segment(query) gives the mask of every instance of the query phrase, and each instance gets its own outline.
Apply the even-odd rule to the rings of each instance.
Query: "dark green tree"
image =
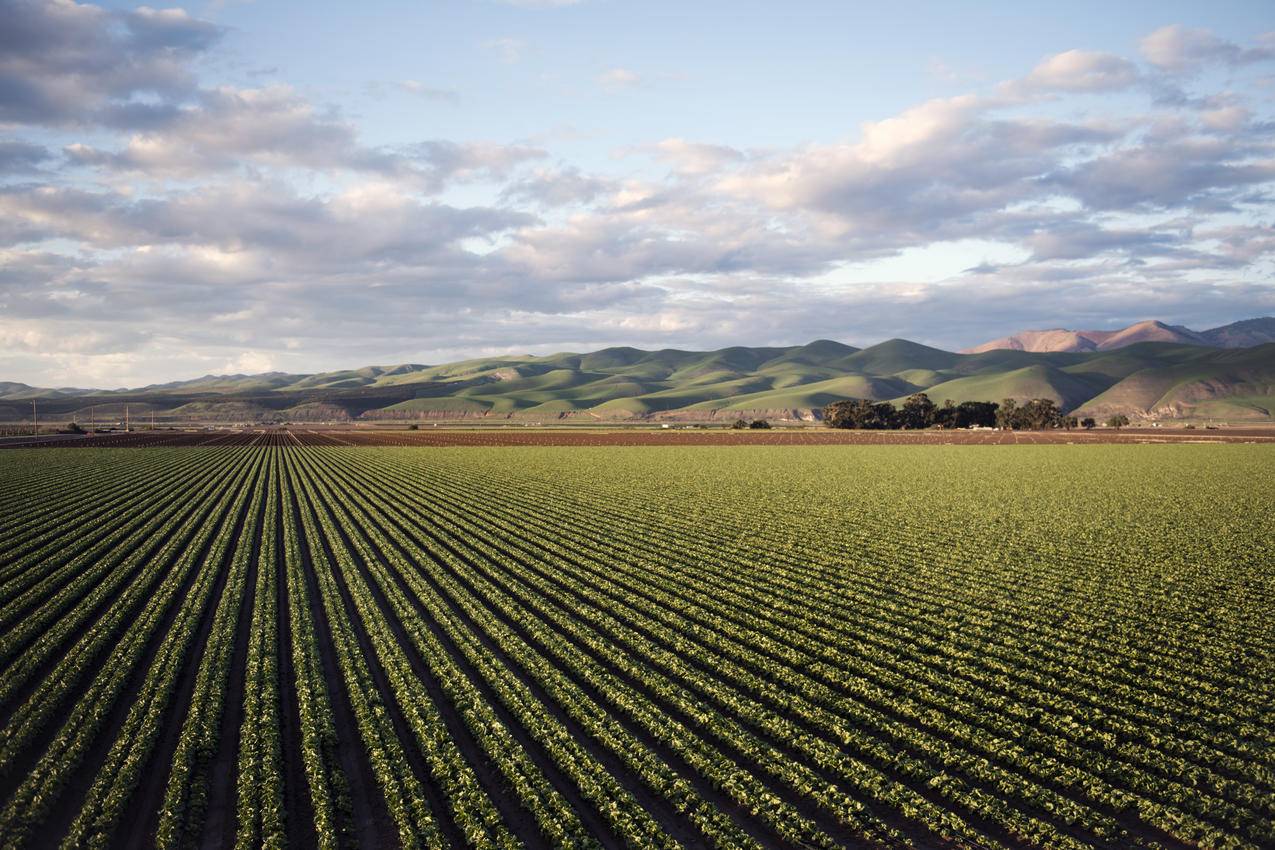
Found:
[[[923,429],[935,424],[937,407],[925,393],[916,393],[906,399],[897,414],[898,426],[904,429]]]
[[[1065,423],[1062,413],[1053,400],[1044,398],[1037,398],[1020,405],[1013,399],[1006,399],[996,414],[996,427],[1017,430],[1039,430],[1062,427]]]
[[[975,427],[994,427],[997,423],[997,415],[1000,405],[994,402],[980,401],[965,401],[956,407],[956,427],[964,428]]]
[[[1020,427],[1019,422],[1018,405],[1016,400],[1012,398],[1007,398],[1001,403],[996,416],[996,427],[1003,429],[1017,429]]]
[[[1001,426],[1006,428],[1024,426],[1012,426],[1001,416],[1001,406],[994,402],[968,401],[957,405],[947,399],[942,407],[933,404],[924,393],[907,398],[902,410],[897,410],[890,402],[875,402],[864,399],[850,399],[831,403],[825,406],[822,417],[826,426],[835,428],[872,430],[902,428],[923,428],[933,424],[956,428]],[[1011,413],[1020,410],[1011,399]]]
[[[1019,409],[1021,427],[1031,430],[1041,430],[1059,427],[1062,423],[1062,413],[1052,399],[1037,398],[1029,401]]]
[[[866,407],[864,427],[878,430],[900,428],[898,412],[890,402],[867,402]]]
[[[934,416],[934,425],[941,428],[954,428],[958,427],[958,409],[952,399],[946,399],[941,407],[936,408]]]
[[[825,426],[833,428],[848,429],[853,427],[852,419],[853,399],[829,403],[822,410],[822,420]]]
[[[898,415],[893,405],[888,402],[875,402],[864,399],[852,399],[829,404],[823,409],[823,420],[828,427],[848,429],[886,429],[898,427]]]

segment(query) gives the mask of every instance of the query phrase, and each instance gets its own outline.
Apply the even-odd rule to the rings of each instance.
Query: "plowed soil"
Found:
[[[1275,428],[1254,427],[1218,429],[1121,429],[1026,431],[975,430],[869,431],[798,428],[764,430],[632,429],[429,428],[421,431],[273,429],[211,431],[168,431],[98,434],[74,439],[61,435],[49,438],[5,441],[0,447],[66,447],[107,448],[177,446],[410,446],[431,447],[470,446],[490,447],[516,446],[871,445],[1010,445],[1152,443],[1275,443]]]

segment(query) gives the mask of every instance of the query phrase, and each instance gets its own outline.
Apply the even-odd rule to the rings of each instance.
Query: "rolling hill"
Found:
[[[15,383],[0,383],[0,410],[23,419],[33,398],[44,418],[98,423],[155,414],[157,421],[269,422],[465,420],[499,418],[533,421],[717,420],[744,417],[817,419],[824,404],[847,398],[897,400],[924,390],[935,402],[1051,398],[1065,410],[1098,417],[1122,412],[1137,418],[1218,418],[1251,421],[1275,419],[1275,342],[1235,349],[1167,341],[1136,342],[1113,349],[1045,353],[1002,347],[976,353],[953,353],[896,338],[861,350],[828,339],[791,347],[735,347],[708,352],[667,349],[652,351],[620,347],[585,353],[480,358],[441,365],[404,364],[312,374],[223,375],[126,390],[42,389]],[[1262,327],[1238,323],[1225,329],[1227,340],[1246,339],[1262,333]]]

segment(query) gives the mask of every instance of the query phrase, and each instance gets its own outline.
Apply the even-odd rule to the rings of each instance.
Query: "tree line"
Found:
[[[1063,413],[1053,400],[1040,398],[1020,404],[1014,399],[1007,399],[1000,403],[985,401],[966,401],[958,404],[949,399],[942,405],[935,404],[924,392],[910,395],[898,408],[892,402],[863,399],[850,399],[831,403],[823,408],[823,421],[828,427],[848,429],[889,430],[903,429],[992,427],[1015,430],[1073,429],[1079,427],[1091,429],[1098,423],[1092,418],[1081,419]],[[1128,416],[1118,415],[1107,419],[1107,426],[1118,428],[1129,424]]]

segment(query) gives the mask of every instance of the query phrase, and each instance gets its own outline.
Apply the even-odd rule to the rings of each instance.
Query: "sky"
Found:
[[[1275,312],[1275,4],[1268,2],[764,2],[572,0],[441,0],[437,2],[202,2],[180,7],[0,0],[0,379],[42,386],[127,387],[220,373],[313,372],[375,364],[436,363],[492,354],[586,351],[613,345],[707,349],[735,345],[790,345],[825,337],[862,346],[898,336],[954,350],[1025,328],[1116,328],[1148,317],[1200,329]]]

